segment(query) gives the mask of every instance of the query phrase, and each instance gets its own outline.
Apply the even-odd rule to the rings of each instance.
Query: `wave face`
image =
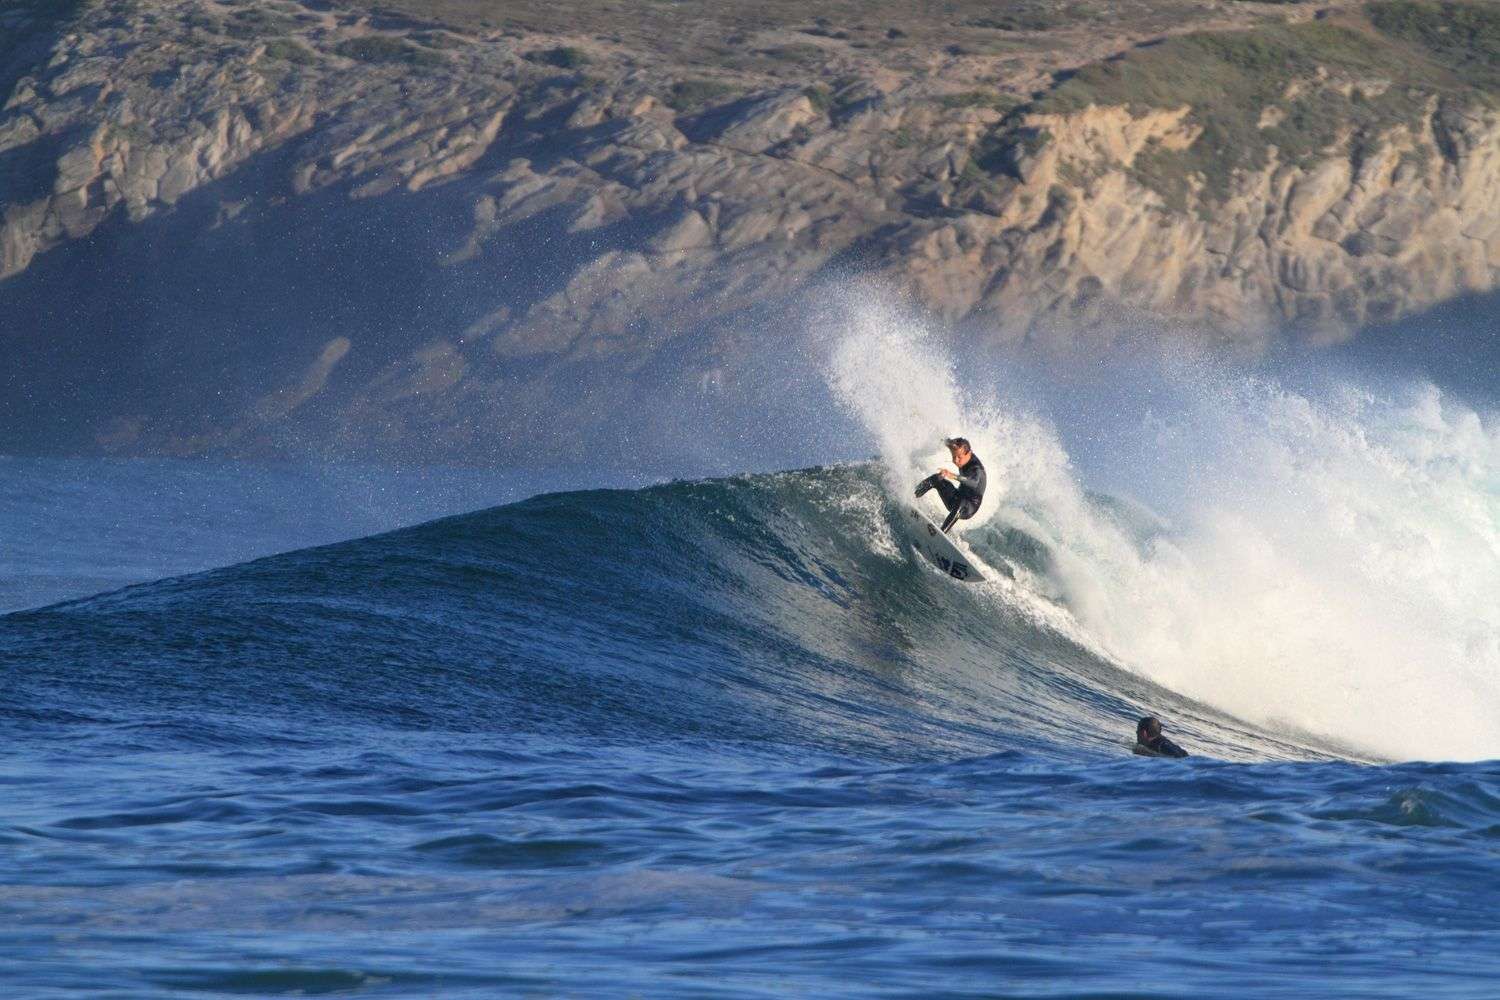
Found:
[[[1308,747],[1272,737],[1140,680],[1067,637],[1068,612],[1049,600],[1010,601],[1019,588],[960,587],[913,558],[878,466],[862,465],[618,491],[558,494],[392,533],[134,588],[9,619],[8,649],[29,664],[21,680],[44,702],[48,685],[69,685],[71,710],[109,719],[146,701],[155,715],[247,717],[295,711],[301,725],[404,725],[624,739],[704,736],[882,756],[971,754],[1019,746],[1056,752],[1118,746],[1144,709],[1169,712],[1185,733],[1216,754],[1241,757],[1306,755]],[[1022,565],[1038,555],[1014,532],[971,538],[978,551]]]

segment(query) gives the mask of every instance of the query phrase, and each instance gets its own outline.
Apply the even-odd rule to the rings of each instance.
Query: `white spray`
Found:
[[[1500,756],[1500,425],[1422,385],[1388,398],[1347,386],[1312,397],[1260,379],[1179,371],[1173,410],[1143,419],[1112,464],[1135,468],[1172,511],[1173,523],[1156,532],[1089,497],[1057,434],[1046,421],[1021,410],[995,385],[961,390],[940,343],[897,309],[869,297],[848,311],[829,373],[834,393],[875,440],[895,490],[904,492],[945,458],[940,438],[960,433],[970,438],[990,473],[990,494],[972,529],[992,519],[1025,529],[1051,548],[1054,580],[1088,644],[1155,683],[1267,726],[1285,727],[1397,758],[1479,759]]]

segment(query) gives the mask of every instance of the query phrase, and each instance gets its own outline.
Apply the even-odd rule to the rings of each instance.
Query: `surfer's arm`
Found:
[[[1163,756],[1175,758],[1183,758],[1189,756],[1187,752],[1167,738],[1163,736],[1157,745],[1158,752]]]
[[[964,486],[976,492],[983,493],[985,486],[985,471],[981,468],[974,477],[965,477],[961,475],[952,476],[962,486]]]

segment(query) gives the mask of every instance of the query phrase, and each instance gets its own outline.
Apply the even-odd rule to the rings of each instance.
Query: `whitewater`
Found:
[[[999,590],[996,601],[1037,609],[1037,596],[1052,596],[1067,614],[1043,617],[1066,634],[1146,679],[1272,729],[1391,759],[1483,759],[1500,754],[1500,423],[1421,382],[1380,392],[1325,379],[1314,396],[1260,375],[1221,371],[1201,359],[1157,360],[1144,377],[1134,369],[1135,419],[1112,432],[1110,462],[1130,474],[1105,480],[1113,494],[1093,493],[1051,423],[1006,391],[1017,375],[989,368],[961,388],[955,366],[934,335],[887,305],[850,309],[832,368],[838,396],[875,440],[892,496],[947,459],[940,440],[962,432],[985,460],[994,485],[984,509],[961,529],[980,556],[996,533],[1023,532],[1047,553],[1045,579]]]
[[[1417,380],[1363,380],[1338,371],[1251,372],[1192,357],[1139,356],[1071,384],[1048,382],[1047,366],[968,356],[890,303],[863,296],[820,324],[797,370],[825,388],[801,428],[829,457],[809,468],[577,490],[491,485],[536,496],[0,615],[0,732],[10,750],[0,784],[0,986],[8,996],[606,996],[1489,997],[1500,974],[1495,890],[1500,887],[1500,571],[1494,414]],[[915,556],[902,532],[913,484],[945,458],[942,437],[965,434],[990,471],[985,505],[959,536],[996,579],[958,585]],[[102,463],[79,472],[92,485],[64,559],[33,543],[12,574],[99,581],[117,511],[150,506],[138,468]],[[1158,714],[1192,758],[1147,760],[1129,753],[1136,717]],[[5,492],[0,538],[46,522],[18,487]],[[267,470],[230,464],[214,472],[213,489],[255,495]],[[57,474],[43,462],[0,462],[8,486]],[[9,593],[53,592],[13,579]]]

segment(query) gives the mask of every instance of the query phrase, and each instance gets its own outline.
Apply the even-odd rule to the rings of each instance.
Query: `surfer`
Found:
[[[1136,755],[1179,758],[1188,757],[1187,752],[1163,735],[1162,725],[1159,719],[1148,716],[1139,720],[1137,727],[1137,742],[1133,750]]]
[[[946,438],[944,444],[949,448],[953,463],[959,468],[957,474],[947,469],[941,469],[921,481],[915,489],[915,496],[920,497],[930,490],[936,488],[949,514],[941,527],[943,532],[948,532],[957,519],[971,519],[981,506],[986,486],[986,475],[983,465],[973,451],[967,439],[962,437]]]

